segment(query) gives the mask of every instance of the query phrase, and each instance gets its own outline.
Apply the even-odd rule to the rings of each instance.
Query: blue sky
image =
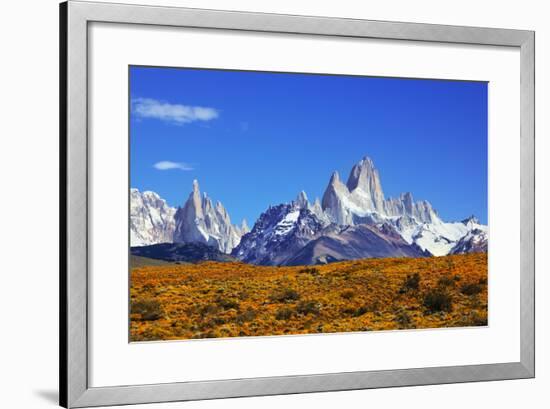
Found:
[[[428,199],[445,221],[460,220],[472,214],[476,215],[483,223],[487,223],[487,83],[473,82],[231,71],[170,68],[130,67],[130,182],[132,187],[156,192],[172,206],[182,206],[191,191],[193,178],[198,180],[202,191],[224,204],[235,224],[246,218],[251,225],[268,206],[290,201],[303,189],[311,200],[322,196],[332,172],[337,170],[345,182],[353,164],[368,155],[379,171],[386,198],[409,190],[415,199]]]

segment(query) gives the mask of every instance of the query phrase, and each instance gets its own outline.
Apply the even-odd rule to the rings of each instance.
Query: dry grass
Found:
[[[420,259],[396,258],[355,260],[314,267],[267,267],[236,263],[209,262],[186,265],[148,266],[133,269],[131,273],[131,341],[320,333],[487,325],[487,254],[472,254]]]

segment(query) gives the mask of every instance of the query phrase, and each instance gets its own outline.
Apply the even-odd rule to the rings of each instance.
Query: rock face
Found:
[[[468,232],[459,240],[449,252],[449,254],[485,253],[488,251],[488,234],[487,227],[480,224],[478,220],[472,216],[469,218],[461,222],[469,228]]]
[[[242,235],[248,233],[248,227],[245,220],[240,227],[232,224],[228,213],[224,207],[219,201],[214,205],[211,199],[205,194],[201,195],[198,182],[196,179],[193,183],[193,189],[183,207],[178,209],[175,215],[175,229],[173,241],[177,243],[186,243],[190,242],[206,244],[228,254],[238,245],[241,239]]]
[[[385,223],[374,225],[363,224],[352,226],[344,226],[331,222],[331,218],[324,213],[318,201],[311,206],[305,193],[301,192],[295,200],[289,204],[283,204],[271,207],[261,215],[250,233],[243,237],[240,244],[234,250],[232,255],[247,263],[266,265],[285,265],[318,264],[341,260],[371,257],[420,257],[430,254],[424,252],[416,245],[407,243],[391,224]]]
[[[198,182],[194,181],[192,191],[183,207],[176,209],[167,205],[166,201],[160,198],[158,194],[149,191],[141,193],[136,189],[131,189],[130,196],[130,243],[132,247],[149,245],[161,243],[204,243],[224,253],[230,253],[235,246],[240,242],[241,237],[249,231],[247,223],[244,219],[241,226],[232,225],[227,211],[220,202],[213,203],[211,199],[205,194],[201,196]]]
[[[159,243],[172,242],[175,228],[174,216],[176,211],[175,209],[167,205],[166,201],[162,199],[155,193],[150,191],[140,192],[136,189],[130,189],[130,240],[131,246],[141,246]]]
[[[417,246],[408,244],[390,225],[371,226],[364,224],[355,226],[349,226],[340,230],[321,235],[320,237],[311,241],[287,261],[286,265],[298,265],[325,264],[331,262],[354,259],[367,258],[402,257],[423,257],[428,255]]]
[[[384,202],[384,215],[389,216],[407,216],[414,219],[419,222],[426,223],[436,223],[441,221],[437,214],[428,201],[424,200],[415,202],[410,192],[401,194],[400,198],[390,198]]]
[[[355,193],[355,195],[363,198],[363,207],[380,213],[384,211],[384,196],[378,171],[369,157],[364,157],[358,164],[354,165],[351,171],[346,184],[349,192]]]
[[[327,222],[321,219],[311,210],[312,206],[308,202],[306,196],[301,196],[290,204],[282,204],[268,208],[259,218],[250,233],[244,235],[239,245],[233,250],[232,255],[247,263],[266,265],[275,265],[286,264],[287,260],[311,240],[326,226]]]
[[[370,158],[366,157],[352,168],[346,184],[341,181],[338,172],[334,172],[331,178],[323,196],[322,207],[325,212],[333,222],[342,225],[352,225],[375,221],[381,221],[385,217],[391,217],[408,216],[422,223],[432,223],[440,220],[430,203],[426,201],[414,201],[411,193],[404,193],[398,198],[385,199],[382,188],[378,171]]]

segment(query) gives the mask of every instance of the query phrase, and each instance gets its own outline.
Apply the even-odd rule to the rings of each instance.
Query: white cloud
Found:
[[[152,118],[179,125],[197,121],[209,121],[218,117],[219,113],[217,109],[206,107],[173,104],[149,98],[134,98],[131,105],[133,114],[140,118]]]
[[[165,170],[178,169],[184,171],[190,171],[194,169],[193,167],[188,164],[181,162],[163,161],[161,161],[154,164],[153,167],[158,170]]]

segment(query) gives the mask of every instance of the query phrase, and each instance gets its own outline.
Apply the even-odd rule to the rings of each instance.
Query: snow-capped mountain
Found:
[[[439,256],[448,254],[458,244],[459,240],[475,229],[487,233],[487,226],[481,225],[477,219],[473,218],[460,222],[443,222],[428,200],[414,201],[411,192],[401,194],[398,198],[385,199],[378,171],[370,158],[366,157],[352,168],[346,184],[342,182],[337,172],[333,173],[323,196],[322,206],[323,210],[334,223],[341,225],[349,225],[391,223],[407,243],[417,245],[423,250],[428,250],[432,255]]]
[[[484,251],[483,243],[487,244],[487,226],[482,225],[474,217],[458,222],[443,222],[428,200],[415,201],[411,193],[403,193],[397,198],[385,199],[379,174],[371,159],[366,157],[353,167],[346,183],[342,182],[338,173],[333,172],[321,202],[317,199],[312,205],[303,191],[290,203],[273,206],[261,215],[250,233],[244,236],[232,254],[244,262],[269,265],[288,264],[313,264],[354,258],[377,257],[419,257],[431,255],[438,256],[463,252]]]
[[[404,193],[398,198],[385,199],[378,171],[370,158],[366,157],[353,167],[345,184],[341,181],[338,172],[334,172],[324,193],[322,203],[322,208],[332,221],[341,225],[352,225],[366,223],[379,222],[396,217],[407,216],[409,220],[414,220],[418,223],[431,223],[441,221],[429,202],[425,201],[414,202],[411,192]]]
[[[342,182],[338,173],[333,172],[321,202],[318,198],[311,204],[303,191],[291,202],[269,207],[259,218],[250,232],[245,220],[240,226],[232,224],[228,213],[220,202],[215,203],[205,194],[201,194],[198,182],[194,181],[192,191],[182,208],[173,209],[155,193],[151,192],[140,193],[137,189],[131,189],[131,246],[140,246],[166,242],[206,244],[226,254],[231,254],[244,262],[263,265],[312,264],[354,258],[377,257],[419,257],[432,255],[436,256],[487,251],[488,229],[473,216],[460,222],[444,222],[427,200],[415,201],[411,193],[404,193],[396,198],[385,199],[379,173],[370,158],[366,157],[352,168],[346,183]]]
[[[156,193],[149,191],[141,193],[136,189],[132,188],[130,194],[130,242],[132,247],[149,245],[161,243],[175,243],[190,242],[207,244],[225,253],[229,253],[240,241],[241,237],[250,230],[244,219],[240,226],[232,225],[228,213],[222,204],[218,202],[214,205],[211,199],[205,194],[202,197],[196,179],[193,184],[193,190],[182,208],[175,209],[171,207]]]
[[[154,192],[149,191],[141,192],[137,189],[132,188],[130,191],[130,238],[131,246],[141,246],[159,243],[172,242],[175,226],[175,222],[174,217],[176,210],[168,205],[159,195]]]
[[[290,203],[271,207],[261,215],[250,233],[243,236],[240,244],[234,250],[232,255],[247,263],[266,265],[301,265],[316,264],[348,259],[374,257],[422,257],[428,255],[415,244],[407,243],[391,223],[347,225],[340,225],[332,222],[329,216],[323,211],[318,200],[314,204],[310,204],[305,193],[301,192],[296,199]]]
[[[486,226],[479,224],[479,221],[473,216],[461,222],[469,227],[469,231],[461,238],[449,252],[449,254],[462,254],[471,253],[488,252],[488,232]]]
[[[433,223],[413,224],[403,227],[399,230],[405,240],[410,243],[416,243],[422,248],[428,250],[432,255],[439,256],[453,254],[452,250],[457,246],[460,241],[468,236],[473,232],[477,232],[484,235],[486,242],[488,230],[486,226],[481,224],[474,216],[460,222],[444,222],[440,220]],[[468,252],[480,252],[472,250],[476,248],[471,247],[472,251],[465,251]]]
[[[215,205],[205,192],[202,196],[200,191],[198,182],[196,179],[193,183],[193,189],[183,207],[178,209],[175,214],[175,222],[176,226],[173,238],[173,242],[178,243],[184,243],[188,242],[203,243],[212,246],[225,253],[230,253],[239,243],[242,236],[248,232],[248,227],[244,219],[241,226],[232,225],[228,212],[218,200]]]
[[[328,221],[318,205],[310,205],[303,191],[294,202],[287,204],[282,204],[275,206],[271,206],[259,217],[251,231],[243,236],[239,245],[233,250],[232,255],[247,263],[267,265],[276,265],[283,264],[317,235],[324,227],[328,225]],[[319,210],[322,217],[315,215]]]

